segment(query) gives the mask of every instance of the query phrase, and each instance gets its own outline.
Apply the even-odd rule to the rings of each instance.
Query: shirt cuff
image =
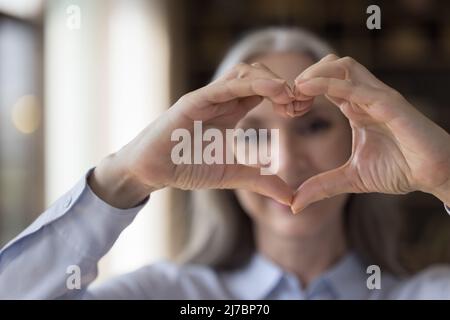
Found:
[[[445,204],[444,205],[445,209],[450,216],[450,207]]]
[[[93,169],[91,169],[85,176],[83,183],[83,190],[78,198],[74,199],[70,208],[63,218],[54,222],[54,230],[64,239],[69,240],[70,244],[78,253],[93,259],[98,259],[106,253],[111,247],[122,231],[132,222],[139,211],[148,203],[149,196],[137,206],[127,209],[116,208],[105,202],[94,193],[86,181]]]

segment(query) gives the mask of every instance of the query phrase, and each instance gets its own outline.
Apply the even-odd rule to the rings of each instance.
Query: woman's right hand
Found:
[[[171,158],[172,147],[177,143],[171,141],[172,131],[182,128],[187,129],[193,137],[194,121],[202,121],[203,128],[218,128],[225,138],[225,129],[234,129],[238,121],[265,98],[272,102],[276,112],[288,114],[292,113],[294,96],[287,83],[262,64],[247,65],[242,63],[220,78],[208,85],[183,96],[168,110],[142,131],[139,135],[117,152],[105,158],[90,176],[89,183],[92,189],[98,196],[111,205],[120,208],[128,208],[136,205],[148,196],[151,192],[168,186],[187,190],[196,189],[245,189],[263,194],[290,206],[293,192],[277,175],[261,175],[259,168],[238,164],[174,164]]]

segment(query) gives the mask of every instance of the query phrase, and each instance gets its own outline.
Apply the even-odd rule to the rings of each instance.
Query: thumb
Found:
[[[294,195],[294,198],[291,207],[291,209],[295,214],[300,212],[312,203],[341,194],[354,192],[351,181],[346,173],[348,167],[344,166],[328,171],[322,173],[312,177],[305,181],[297,190]]]
[[[236,164],[234,170],[233,169],[235,178],[228,182],[230,188],[244,189],[264,195],[272,198],[283,204],[290,206],[292,202],[293,191],[278,175],[262,175],[259,167],[252,167],[240,164]]]

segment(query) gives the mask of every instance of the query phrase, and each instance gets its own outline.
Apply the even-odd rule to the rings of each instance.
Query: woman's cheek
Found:
[[[235,193],[239,203],[244,210],[248,215],[252,216],[256,215],[257,212],[262,212],[265,206],[265,197],[256,193],[250,191],[244,190],[235,190]]]
[[[351,130],[349,126],[340,126],[331,131],[322,139],[321,143],[315,143],[312,147],[316,150],[312,153],[316,155],[316,163],[320,164],[321,171],[330,170],[345,164],[351,155],[351,149],[352,141]]]

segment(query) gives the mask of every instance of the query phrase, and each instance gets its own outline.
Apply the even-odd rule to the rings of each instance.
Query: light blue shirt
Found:
[[[112,207],[97,197],[90,189],[86,182],[86,176],[47,210],[33,223],[0,251],[0,299],[7,299],[433,299],[450,299],[450,266],[444,265],[431,267],[408,279],[397,278],[381,270],[381,289],[368,289],[368,279],[371,275],[356,254],[350,253],[314,281],[305,290],[294,275],[284,270],[260,254],[255,253],[246,266],[232,271],[218,271],[206,266],[194,265],[179,265],[164,261],[144,267],[96,286],[88,286],[97,277],[97,263],[102,256],[107,253],[120,234],[133,220],[144,204],[139,207],[123,210]],[[81,273],[81,289],[74,289],[67,285],[69,266],[78,266]]]

